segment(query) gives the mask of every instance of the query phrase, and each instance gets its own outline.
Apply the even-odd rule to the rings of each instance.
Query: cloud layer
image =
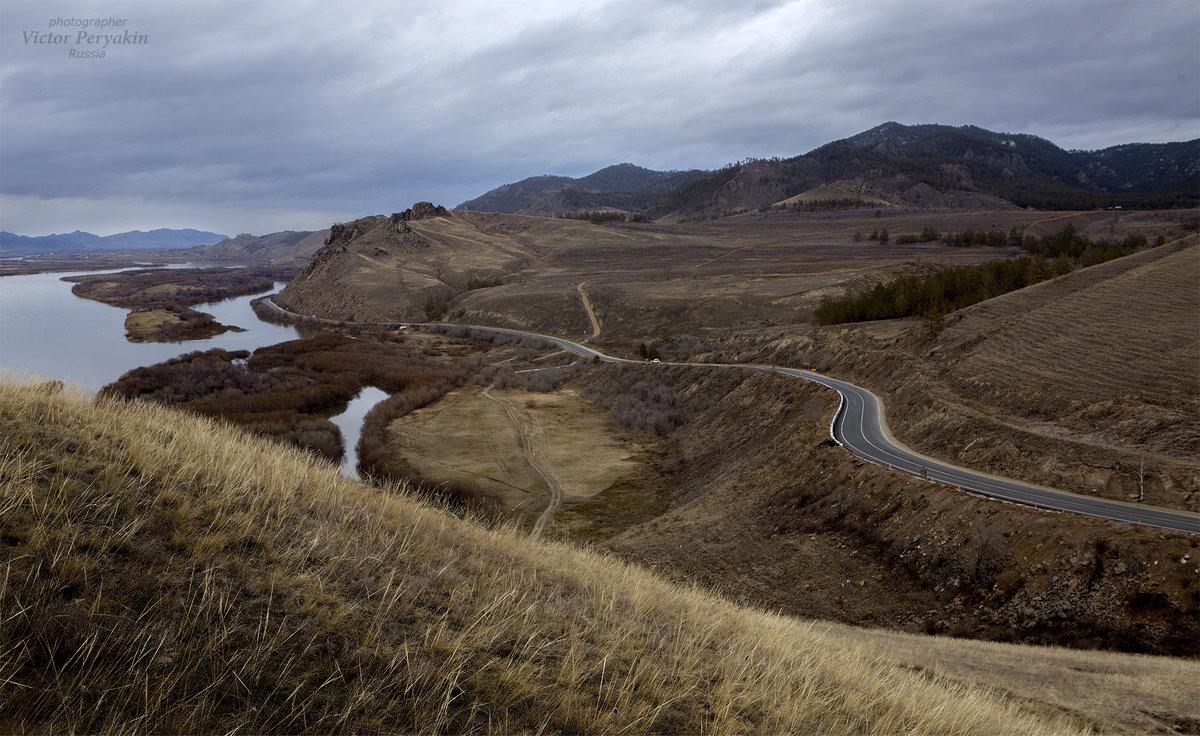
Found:
[[[792,156],[884,122],[964,124],[1039,135],[1070,148],[1097,148],[1124,142],[1186,140],[1200,135],[1200,5],[1191,0],[934,2],[580,0],[576,3],[457,0],[436,3],[352,2],[6,2],[0,15],[0,228],[27,234],[84,229],[102,234],[126,229],[187,226],[235,233],[324,227],[334,220],[401,209],[422,198],[452,205],[504,183],[543,172],[579,176],[624,160],[653,168],[711,168],[750,156]],[[124,30],[142,34],[146,43],[101,46],[53,23],[54,19],[125,19]],[[71,58],[73,51],[104,50],[104,58]],[[37,43],[37,37],[62,32],[63,43]]]

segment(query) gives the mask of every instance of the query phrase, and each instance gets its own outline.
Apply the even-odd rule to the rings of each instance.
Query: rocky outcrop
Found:
[[[404,217],[404,213],[393,213],[388,220],[388,227],[393,232],[401,234],[411,232],[411,228],[408,226],[407,221]],[[406,212],[411,212],[411,210],[406,210]]]
[[[448,211],[444,207],[432,205],[428,203],[419,203],[413,208],[408,209],[401,213],[394,213],[389,217],[378,215],[364,217],[349,223],[340,223],[332,225],[324,246],[337,248],[362,239],[368,239],[377,245],[393,245],[408,249],[428,247],[429,243],[425,238],[413,232],[408,222],[434,216],[449,216]]]
[[[370,216],[348,223],[336,223],[331,226],[329,235],[325,242],[325,246],[335,246],[348,243],[362,236],[377,223],[381,216]]]
[[[420,220],[432,217],[440,217],[449,216],[449,212],[444,206],[438,205],[434,205],[429,202],[419,202],[401,213],[396,213],[391,216],[394,221],[397,218],[404,222]]]

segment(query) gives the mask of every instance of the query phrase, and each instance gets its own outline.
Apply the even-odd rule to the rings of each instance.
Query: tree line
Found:
[[[1131,254],[1147,245],[1146,237],[1132,233],[1120,241],[1101,240],[1093,242],[1069,224],[1056,235],[1048,238],[1024,237],[1021,245],[1028,254],[1014,259],[992,261],[974,265],[947,268],[925,277],[907,276],[849,293],[839,298],[825,297],[814,313],[821,325],[920,316],[933,319],[984,300],[1086,267]]]
[[[561,219],[569,219],[584,220],[596,224],[602,224],[610,222],[624,222],[628,221],[627,215],[621,211],[603,210],[597,211],[564,212],[555,215]]]

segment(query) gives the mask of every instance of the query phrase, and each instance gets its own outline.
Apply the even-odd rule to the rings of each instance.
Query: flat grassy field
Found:
[[[453,391],[431,406],[416,410],[388,426],[391,447],[430,482],[461,481],[472,483],[501,498],[505,511],[518,520],[537,516],[549,501],[546,482],[524,457],[518,431],[523,432],[537,459],[562,487],[564,504],[569,506],[591,499],[640,467],[634,457],[640,448],[619,439],[608,423],[608,415],[569,390],[552,393],[536,393],[510,389],[492,389],[491,395],[510,406],[520,425],[516,427],[501,404],[488,399],[479,387],[467,387]]]
[[[189,308],[173,306],[144,310],[136,310],[127,314],[125,321],[126,339],[132,342],[175,341],[202,339],[231,330],[242,331],[241,327],[219,324],[209,315]]]

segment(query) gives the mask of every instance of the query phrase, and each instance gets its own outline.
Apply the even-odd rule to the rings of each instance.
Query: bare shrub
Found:
[[[563,375],[561,370],[557,368],[550,368],[527,374],[525,385],[526,390],[543,393],[551,392],[557,389],[563,380]]]
[[[507,365],[499,368],[494,375],[491,383],[498,388],[510,388],[518,385],[518,380],[512,367]]]
[[[488,365],[480,369],[476,375],[474,383],[479,386],[486,386],[491,385],[496,375],[500,371],[501,367],[497,365]]]
[[[415,353],[409,340],[385,335],[361,339],[330,333],[261,348],[253,353],[217,349],[191,353],[151,366],[134,369],[100,391],[104,397],[141,398],[208,416],[219,417],[258,434],[302,447],[330,460],[339,460],[343,454],[343,439],[337,427],[315,413],[326,412],[351,400],[364,386],[371,385],[395,394],[387,408],[398,416],[430,402],[469,379],[482,365],[476,356],[449,358],[435,350],[430,358]]]
[[[615,423],[624,427],[647,430],[660,434],[664,434],[685,421],[687,415],[681,399],[674,389],[664,384],[642,380],[633,384],[623,393],[614,396],[601,398],[600,404],[610,410]]]

